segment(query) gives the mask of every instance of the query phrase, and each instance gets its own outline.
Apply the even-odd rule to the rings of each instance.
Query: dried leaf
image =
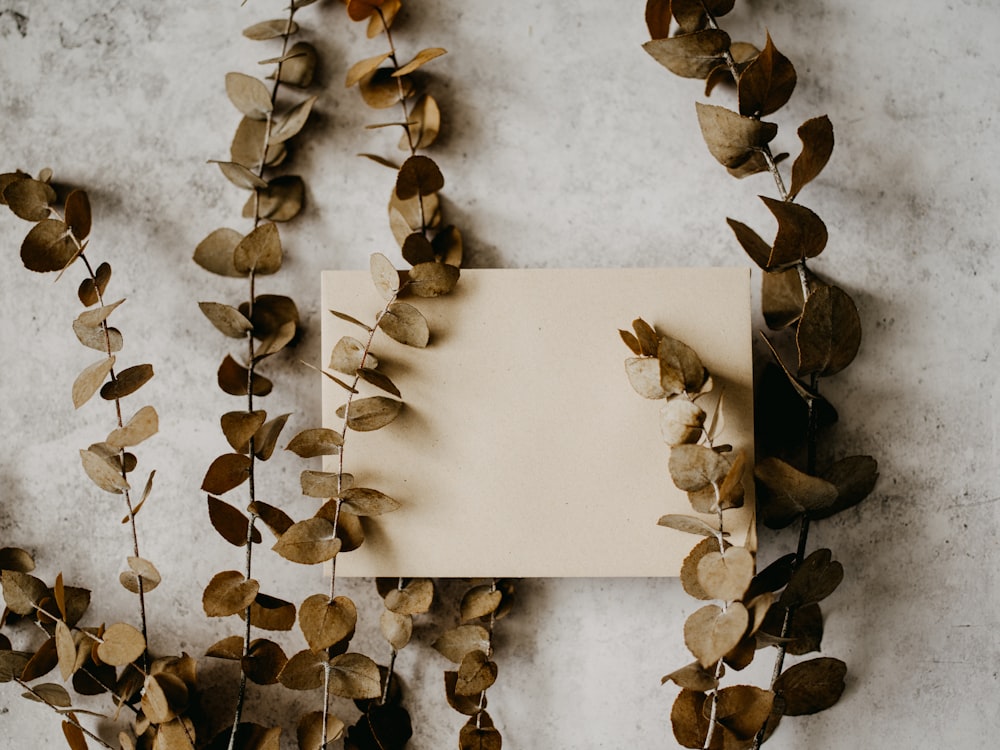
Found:
[[[121,399],[135,392],[153,377],[153,368],[148,363],[127,368],[118,373],[110,382],[104,384],[100,391],[101,397],[108,401]]]
[[[273,631],[288,631],[292,629],[296,621],[296,606],[290,602],[264,594],[258,593],[249,609],[249,622],[252,627]],[[239,614],[242,619],[246,620],[246,612],[242,611]]]
[[[455,287],[459,279],[460,272],[458,267],[444,263],[434,262],[423,262],[415,265],[409,272],[409,282],[406,288],[417,296],[428,298],[449,294]]]
[[[481,585],[469,589],[463,597],[460,606],[460,618],[463,623],[479,618],[488,616],[496,612],[500,605],[502,598],[502,593],[491,585]]]
[[[260,22],[244,29],[242,34],[249,39],[261,41],[276,38],[294,35],[299,29],[298,24],[289,18],[283,19],[274,19]]]
[[[342,542],[341,551],[348,552],[358,548],[363,544],[365,536],[363,527],[359,518],[345,509],[340,511],[337,528],[337,538]],[[316,515],[321,515],[318,511]]]
[[[328,596],[317,594],[307,598],[299,608],[299,625],[308,644],[314,651],[319,652],[347,641],[353,637],[357,621],[357,609],[350,598],[338,595],[331,601]]]
[[[700,103],[696,103],[698,118],[702,133],[711,154],[722,164],[728,168],[736,168],[743,164],[774,138],[777,132],[777,125],[742,116],[737,113],[722,107]]]
[[[477,695],[487,689],[495,682],[498,671],[496,663],[489,660],[488,655],[481,650],[475,650],[466,654],[460,664],[455,689],[456,695],[467,696]]]
[[[401,396],[400,391],[388,377],[379,371],[369,368],[361,368],[356,372],[359,378],[372,385],[397,397]]]
[[[828,508],[810,513],[810,518],[815,520],[829,517],[857,504],[867,497],[873,490],[878,478],[878,463],[870,456],[861,455],[848,457],[832,465],[823,475],[823,479],[835,485],[838,492],[838,499]]]
[[[261,275],[273,274],[280,269],[282,261],[282,249],[277,225],[271,222],[266,222],[261,224],[244,237],[237,245],[234,251],[233,259],[236,270],[242,274],[254,273]]]
[[[199,302],[199,307],[212,324],[225,335],[232,338],[245,338],[247,333],[251,331],[254,326],[234,307],[220,303],[212,302]]]
[[[359,91],[365,103],[375,109],[384,109],[400,104],[400,86],[402,86],[402,93],[404,99],[412,95],[414,89],[412,80],[408,78],[393,78],[392,69],[383,67],[359,81]]]
[[[207,495],[209,519],[212,525],[226,541],[235,546],[240,547],[247,545],[250,532],[250,521],[241,511],[216,497]],[[261,543],[261,535],[257,529],[253,529],[252,543],[257,544]]]
[[[293,520],[285,512],[278,508],[258,500],[254,500],[248,507],[248,511],[259,517],[272,531],[276,536],[280,536],[293,524]]]
[[[656,400],[666,397],[666,392],[663,388],[661,381],[659,360],[653,357],[644,356],[625,359],[626,374],[633,389],[644,398]]]
[[[706,669],[715,664],[734,648],[741,640],[749,622],[748,611],[741,602],[733,602],[724,610],[716,605],[707,605],[694,612],[685,622],[684,631],[685,645]]]
[[[738,739],[744,741],[752,740],[764,725],[771,713],[775,695],[771,691],[748,685],[732,685],[724,688],[717,693],[716,720]]]
[[[800,319],[804,302],[803,289],[799,269],[795,267],[782,271],[764,274],[762,280],[762,310],[766,324],[773,330],[779,330],[794,324]]]
[[[658,525],[677,530],[686,533],[709,537],[717,537],[720,532],[717,523],[711,523],[703,519],[693,516],[678,514],[669,514],[661,516],[657,523]]]
[[[760,461],[755,469],[755,476],[759,482],[758,499],[764,522],[770,528],[782,528],[790,523],[801,514],[807,512],[821,512],[830,507],[836,502],[838,495],[837,487],[826,480],[808,475],[799,471],[785,462],[772,456]]]
[[[669,462],[669,470],[674,483],[678,488],[688,492],[695,492],[721,483],[729,471],[730,463],[724,455],[702,445],[685,444],[672,447]]]
[[[302,458],[312,458],[321,456],[338,454],[343,442],[341,434],[328,428],[313,428],[302,431],[290,441],[286,448]]]
[[[222,617],[236,614],[248,608],[253,602],[259,591],[259,584],[256,580],[248,579],[239,571],[223,571],[214,576],[206,588],[203,595],[203,609],[208,617]]]
[[[244,218],[257,218],[269,220],[273,222],[284,222],[295,218],[302,210],[305,199],[305,185],[301,177],[294,175],[281,175],[270,180],[266,187],[258,189],[248,199],[241,212]]]
[[[696,599],[705,600],[713,599],[702,587],[698,579],[697,570],[700,561],[706,554],[720,551],[720,545],[718,539],[713,537],[704,539],[694,546],[691,551],[685,558],[682,563],[680,574],[682,586],[687,593]],[[727,541],[723,546],[727,550],[731,546]]]
[[[289,111],[274,119],[268,142],[269,146],[287,141],[299,133],[305,125],[318,96],[312,96],[292,107]]]
[[[88,277],[83,279],[78,289],[78,296],[81,302],[86,308],[97,304],[105,292],[111,277],[112,271],[111,267],[107,262],[102,262],[97,268],[92,277]]]
[[[366,366],[372,369],[377,368],[377,361],[370,353],[366,355],[366,347],[358,340],[348,336],[344,336],[337,343],[332,351],[329,366],[339,372],[350,375],[354,375],[358,369]]]
[[[459,735],[459,750],[501,750],[502,742],[500,732],[490,723],[485,723],[481,717],[486,715],[485,710],[462,726]]]
[[[672,17],[671,0],[647,0],[645,11],[645,19],[648,30],[652,39],[662,39],[669,36]]]
[[[347,5],[347,11],[350,18],[355,22],[365,20],[374,14],[376,14],[383,4],[385,0],[348,0]]]
[[[749,257],[761,268],[767,270],[769,266],[771,254],[771,247],[756,232],[746,225],[728,217],[727,222],[735,234],[737,239]]]
[[[433,601],[434,591],[434,585],[432,580],[427,578],[416,578],[411,580],[401,589],[397,588],[390,591],[385,598],[385,604],[386,608],[398,614],[412,615],[427,613]]]
[[[61,725],[63,733],[70,750],[87,750],[88,747],[85,736],[81,728],[77,724],[64,720]]]
[[[233,260],[235,249],[244,236],[235,230],[227,228],[220,228],[212,232],[196,247],[193,259],[200,266],[206,270],[219,275],[231,277],[241,277],[246,275],[237,271]]]
[[[767,262],[766,271],[819,255],[825,247],[828,239],[828,232],[822,220],[808,208],[789,202],[761,196],[762,200],[778,221],[778,230]]]
[[[444,657],[457,664],[461,663],[466,654],[476,650],[486,652],[490,647],[490,636],[488,631],[480,625],[461,625],[444,633],[432,644],[434,649],[441,653]]]
[[[253,395],[258,396],[265,396],[271,392],[273,385],[271,381],[256,372],[251,375],[248,369],[235,361],[231,355],[227,355],[220,367],[217,374],[217,380],[220,387],[227,394],[238,396],[245,396],[248,392],[248,384],[252,385]]]
[[[834,134],[832,124],[827,115],[807,120],[797,131],[803,146],[801,152],[792,165],[792,179],[788,199],[794,200],[803,187],[818,176],[829,160],[834,146]]]
[[[643,48],[658,62],[676,75],[683,77],[703,79],[716,67],[725,62],[725,54],[731,43],[729,35],[720,29],[706,29],[671,37],[656,38],[643,44]]]
[[[381,696],[381,675],[378,665],[368,657],[358,653],[345,653],[330,660],[330,691],[339,697],[357,700],[375,699]]]
[[[58,665],[58,651],[55,637],[49,637],[37,650],[24,667],[20,677],[25,682],[31,682],[51,672]]]
[[[412,635],[413,627],[412,616],[396,613],[384,608],[380,616],[380,631],[387,642],[396,650],[400,650],[407,645]]]
[[[262,410],[257,410],[250,412],[242,411],[230,412],[223,414],[220,420],[223,433],[232,448],[237,452],[246,453],[249,449],[249,442],[266,420],[266,412]]]
[[[288,661],[281,647],[276,643],[267,639],[255,639],[251,644],[248,654],[241,659],[241,666],[248,679],[259,685],[271,685],[277,683],[281,671]]]
[[[301,492],[308,497],[321,498],[331,498],[336,497],[342,492],[353,485],[354,480],[352,475],[306,470],[300,476]]]
[[[254,455],[261,460],[266,461],[270,458],[276,445],[278,438],[290,415],[291,414],[283,414],[263,424],[254,436],[253,440],[254,450]]]
[[[28,233],[22,243],[20,254],[24,266],[29,270],[37,272],[51,272],[64,270],[77,256],[80,250],[73,241],[66,223],[53,219],[42,219]]]
[[[661,386],[668,395],[697,394],[702,390],[708,379],[708,374],[696,352],[682,341],[664,335],[658,342],[657,356],[659,361]]]
[[[402,165],[398,174],[395,189],[395,194],[399,199],[404,201],[419,196],[425,196],[439,192],[444,187],[444,179],[436,163],[428,157],[420,155],[416,155],[408,158]]]
[[[861,342],[861,322],[856,306],[848,294],[838,287],[823,285],[812,292],[806,301],[796,333],[796,342],[799,353],[798,374],[802,376],[815,374],[824,377],[838,373],[850,364],[856,356]]]
[[[388,210],[391,229],[396,240],[402,246],[409,235],[415,232],[422,232],[439,226],[441,221],[440,200],[437,194],[412,198],[404,201],[399,199],[393,190],[390,200]]]
[[[713,17],[718,18],[730,12],[734,5],[734,0],[673,0],[671,10],[682,32],[688,32],[702,28],[708,23],[707,13],[711,13]]]
[[[294,690],[312,690],[322,687],[326,666],[326,660],[308,648],[293,655],[284,666],[278,677],[280,683],[287,688]]]
[[[796,72],[791,62],[774,47],[771,37],[768,32],[765,45],[760,54],[751,61],[742,72],[738,82],[739,110],[742,115],[750,117],[759,117],[768,115],[780,109],[790,98],[796,83]]]
[[[405,132],[400,142],[400,150],[409,150],[409,142],[412,137],[414,148],[418,150],[425,149],[432,145],[436,140],[440,132],[441,124],[441,115],[439,107],[436,101],[432,96],[424,94],[414,104],[410,112],[411,124],[409,138]]]
[[[393,74],[394,77],[399,77],[407,75],[418,69],[430,61],[447,53],[446,49],[440,48],[426,48],[417,53],[413,59],[396,70]]]
[[[309,87],[313,82],[318,61],[318,55],[315,47],[309,43],[300,41],[294,44],[280,60],[280,68],[278,74],[278,79],[281,83],[301,88]]]
[[[284,532],[272,548],[281,556],[293,562],[307,565],[321,563],[334,558],[339,551],[342,543],[336,536],[333,524],[326,519],[314,517],[295,523]]]
[[[400,507],[400,503],[392,498],[376,490],[368,488],[352,487],[341,492],[339,497],[342,501],[342,507],[357,516],[362,517],[376,516],[395,511]]]
[[[0,650],[0,683],[6,683],[20,678],[24,669],[28,662],[30,657],[29,653],[7,650]]]
[[[456,693],[457,677],[457,671],[445,671],[444,675],[446,698],[449,705],[461,714],[474,717],[481,714],[486,706],[486,698],[485,694],[473,696],[461,696]]]
[[[214,460],[207,471],[201,486],[203,491],[216,495],[220,495],[239,486],[248,479],[251,466],[251,460],[248,456],[238,453],[222,454]]]
[[[162,579],[159,572],[153,563],[140,557],[131,556],[127,559],[129,567],[129,571],[123,571],[120,575],[120,581],[125,588],[134,594],[140,594],[139,579],[142,579],[142,592],[149,592],[155,589],[160,583]]]
[[[339,407],[336,413],[339,418],[346,419],[347,428],[357,431],[372,431],[382,428],[395,420],[402,408],[402,401],[380,396],[376,396],[350,401],[349,412],[346,404]]]
[[[345,82],[345,87],[349,88],[360,83],[363,80],[375,74],[381,64],[390,56],[391,52],[386,52],[381,54],[362,60],[352,65],[348,71]]]
[[[145,406],[138,410],[123,427],[116,429],[109,434],[106,442],[115,448],[123,448],[138,445],[158,432],[159,425],[157,411],[151,406]]]
[[[215,160],[207,160],[211,163],[214,163],[218,165],[224,177],[237,187],[246,190],[257,190],[266,188],[269,184],[255,173],[241,163],[229,161]]]
[[[832,559],[832,554],[829,549],[821,548],[808,555],[792,576],[779,600],[780,605],[786,608],[796,608],[821,601],[833,593],[843,579],[844,571],[841,563]]]
[[[22,176],[4,184],[2,192],[4,201],[15,215],[27,221],[39,222],[48,218],[50,214],[49,205],[56,202],[57,196],[55,190],[46,182],[30,178],[26,176]]]
[[[381,296],[388,301],[394,299],[400,289],[400,275],[387,257],[380,253],[373,253],[370,258],[370,271],[373,283]]]
[[[113,368],[116,360],[112,355],[101,359],[85,368],[77,377],[72,388],[72,399],[75,407],[79,408],[88,401],[98,391]]]
[[[842,660],[826,657],[821,657],[797,664],[784,671],[779,677],[774,686],[775,693],[783,699],[785,715],[794,716],[812,714],[826,709],[837,703],[845,688],[846,665]]]
[[[152,723],[163,724],[171,721],[188,706],[189,696],[186,684],[176,675],[166,672],[160,672],[146,677],[141,703],[143,713]]]
[[[703,589],[711,598],[729,602],[741,599],[746,591],[754,575],[755,561],[753,554],[745,548],[733,546],[723,552],[709,552],[699,561],[697,569],[698,580]]]
[[[4,547],[0,549],[0,570],[7,570],[22,573],[30,573],[35,567],[35,563],[31,555],[24,549],[13,547]]]
[[[73,234],[78,240],[84,240],[90,235],[92,220],[90,202],[87,194],[84,190],[75,189],[69,193],[65,202],[64,215],[66,223]]]
[[[32,686],[32,692],[26,692],[21,695],[30,700],[43,702],[50,706],[57,708],[68,708],[72,705],[72,701],[68,693],[64,687],[55,683],[47,683]]]
[[[637,356],[641,354],[641,350],[639,342],[635,335],[630,332],[619,328],[619,333],[621,338],[626,345]]]
[[[324,716],[324,711],[314,711],[300,716],[297,726],[296,735],[299,750],[325,750],[329,749],[329,744],[324,744],[324,723],[326,727],[327,743],[335,742],[341,738],[345,729],[345,723],[336,716],[328,715]]]
[[[718,687],[719,681],[714,674],[714,670],[710,671],[705,669],[699,662],[695,661],[661,678],[661,685],[671,680],[680,687],[688,690],[700,692],[707,692]]]
[[[101,642],[97,645],[96,653],[100,660],[106,664],[117,667],[125,666],[136,660],[145,652],[146,644],[144,637],[136,628],[126,623],[117,623],[112,625],[104,632]]]
[[[285,160],[288,154],[287,148],[283,143],[271,144],[265,149],[265,145],[268,134],[268,121],[243,117],[237,128],[230,146],[231,161],[243,166],[255,176],[259,174],[262,157],[266,166],[278,166]],[[248,181],[244,174],[241,187],[257,182],[252,178]],[[247,203],[252,203],[255,197],[251,196]],[[282,179],[278,177],[275,181]]]
[[[91,450],[80,450],[81,461],[84,469],[89,478],[99,487],[105,491],[117,494],[129,489],[129,485],[123,474],[121,467],[110,462],[103,456]]]
[[[436,257],[440,258],[443,263],[458,268],[462,265],[464,250],[461,232],[452,224],[441,229],[435,236],[432,243]],[[439,214],[433,214],[431,220],[438,224]]]
[[[246,116],[258,120],[265,120],[273,108],[270,92],[265,84],[257,78],[237,72],[226,73],[225,82],[227,95],[236,108]]]

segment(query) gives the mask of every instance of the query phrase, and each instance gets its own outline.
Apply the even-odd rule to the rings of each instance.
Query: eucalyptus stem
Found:
[[[30,685],[19,678],[15,678],[13,681],[21,687],[38,701],[47,706],[61,717],[63,721],[72,725],[92,740],[108,750],[116,750],[116,748],[105,741],[100,737],[86,728],[73,716],[71,712],[66,712],[51,703],[47,700]]]

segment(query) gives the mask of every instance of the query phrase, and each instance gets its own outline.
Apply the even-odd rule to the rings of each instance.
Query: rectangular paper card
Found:
[[[710,417],[722,392],[725,424],[719,440],[745,452],[752,467],[752,381],[749,273],[746,269],[511,269],[464,270],[453,294],[435,299],[408,298],[428,319],[431,335],[426,349],[403,346],[377,331],[372,349],[380,368],[400,389],[404,406],[397,419],[377,432],[347,432],[342,465],[359,486],[377,489],[402,503],[394,513],[363,519],[367,539],[359,549],[337,556],[337,575],[454,577],[673,576],[698,538],[656,525],[665,513],[693,513],[686,493],[675,488],[668,471],[669,447],[660,437],[659,416],[663,401],[643,398],[630,386],[623,363],[633,355],[618,334],[640,316],[658,330],[693,347],[714,379],[715,389],[701,401]],[[384,305],[367,272],[337,271],[323,274],[323,305],[372,325]],[[735,543],[753,542],[752,482],[748,481],[745,507],[727,512],[725,521]],[[365,340],[364,329],[324,312],[323,349],[326,358],[342,335]],[[324,377],[324,425],[340,432],[344,422],[335,414],[348,392]],[[361,382],[361,396],[385,394]],[[325,470],[335,472],[340,458],[328,457]]]

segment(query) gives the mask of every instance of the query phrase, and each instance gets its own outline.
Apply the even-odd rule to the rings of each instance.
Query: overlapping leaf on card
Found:
[[[365,344],[352,337],[344,335],[335,345],[332,351],[329,364],[330,368],[347,375],[355,375],[360,368],[376,369],[378,365],[377,357],[366,351]]]
[[[684,393],[694,395],[700,393],[710,382],[709,375],[696,352],[684,342],[668,336],[662,336],[659,340],[656,354],[659,361],[661,386],[668,395],[678,395]]]
[[[345,419],[348,427],[353,430],[361,432],[378,430],[386,426],[396,419],[402,409],[402,401],[381,396],[374,396],[365,398],[352,400],[349,404],[345,404],[338,408],[336,413],[339,418]]]
[[[723,552],[713,551],[706,554],[699,560],[697,568],[698,581],[702,588],[711,598],[728,602],[741,599],[749,586],[754,574],[755,562],[753,554],[745,548],[733,546]]]
[[[379,318],[378,325],[390,338],[402,344],[418,348],[426,348],[430,338],[430,330],[426,319],[420,311],[414,306],[404,302],[393,302]]]
[[[660,418],[659,422],[661,435],[666,443],[671,446],[698,442],[704,433],[704,424],[707,414],[702,408],[687,398],[670,398],[660,410]]]
[[[715,538],[721,533],[728,536],[728,532],[721,532],[717,521],[710,521],[699,517],[681,514],[667,514],[660,517],[657,524],[664,527],[695,535]]]
[[[668,467],[675,486],[687,492],[696,492],[710,486],[720,485],[728,473],[731,465],[728,457],[702,445],[685,444],[672,447]]]
[[[656,38],[643,44],[643,48],[658,62],[676,75],[689,78],[702,79],[706,78],[712,70],[725,62],[725,55],[731,41],[727,33],[719,29],[703,29],[690,33],[686,33],[671,37]]]
[[[458,267],[444,263],[431,261],[418,263],[408,272],[408,279],[407,290],[418,296],[428,298],[446,295],[453,291],[459,280],[460,272]]]
[[[764,274],[761,287],[762,309],[765,322],[771,330],[780,330],[795,324],[801,317],[804,301],[802,282],[798,267]]]
[[[698,577],[697,571],[700,560],[710,553],[720,551],[720,545],[718,539],[714,537],[703,539],[694,546],[682,562],[680,573],[680,578],[682,586],[689,595],[699,600],[711,600],[712,598],[702,587]],[[724,540],[723,549],[729,549],[732,545]]]
[[[343,508],[360,517],[368,517],[380,515],[398,510],[400,502],[375,489],[359,487],[351,487],[342,491],[339,496]]]
[[[341,473],[306,470],[300,474],[300,483],[302,494],[316,498],[333,498],[354,484],[354,477],[346,473]]]
[[[331,522],[323,518],[312,517],[295,523],[280,536],[272,549],[286,559],[296,563],[309,565],[325,562],[334,558],[340,550],[342,542],[336,536],[336,530]]]
[[[366,367],[357,369],[357,376],[362,380],[374,386],[399,398],[401,394],[399,390],[388,376],[376,370]]]
[[[399,291],[401,281],[399,272],[393,265],[386,256],[380,253],[373,253],[370,257],[370,272],[373,284],[380,295],[386,300],[393,300]]]

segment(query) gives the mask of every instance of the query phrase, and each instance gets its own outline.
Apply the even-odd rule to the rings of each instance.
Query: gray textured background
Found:
[[[864,346],[854,367],[826,387],[842,418],[826,456],[872,453],[882,466],[878,490],[865,504],[815,528],[811,544],[829,546],[847,568],[843,586],[828,602],[824,652],[849,662],[848,688],[840,705],[819,716],[784,720],[769,748],[977,747],[998,734],[997,474],[998,444],[996,211],[998,12],[989,0],[950,2],[743,1],[725,25],[737,37],[761,43],[766,29],[799,69],[799,90],[779,116],[778,150],[797,152],[796,126],[826,112],[836,125],[837,147],[826,171],[801,197],[831,228],[829,248],[813,267],[851,291],[864,317]],[[130,300],[116,315],[130,363],[152,361],[158,374],[142,394],[161,412],[161,434],[140,451],[142,466],[158,468],[156,490],[141,520],[144,554],[158,563],[167,580],[150,598],[156,648],[197,653],[236,626],[204,619],[201,587],[216,570],[241,566],[241,556],[207,529],[199,482],[210,458],[224,449],[216,416],[235,406],[213,386],[226,344],[197,312],[196,300],[241,300],[243,284],[211,277],[189,261],[195,244],[219,225],[239,227],[243,197],[205,160],[225,157],[238,116],[222,89],[227,70],[249,71],[274,48],[240,38],[240,28],[282,12],[280,1],[229,2],[0,0],[0,168],[55,168],[58,180],[87,187],[96,212],[91,257],[112,261],[112,296]],[[446,177],[447,209],[466,234],[470,265],[478,267],[744,265],[724,218],[731,215],[766,232],[771,222],[756,193],[774,194],[767,177],[735,182],[705,152],[693,113],[700,84],[675,78],[644,54],[643,2],[498,3],[427,0],[414,6],[395,34],[403,55],[434,45],[451,52],[427,69],[448,125],[435,155]],[[688,660],[680,635],[685,616],[698,606],[673,580],[570,579],[522,581],[516,613],[498,627],[499,682],[490,691],[490,708],[510,749],[673,747],[667,715],[676,690],[658,678]],[[0,278],[0,400],[6,435],[0,457],[0,542],[33,549],[44,575],[95,588],[95,619],[131,617],[134,605],[115,580],[128,550],[120,509],[81,478],[75,451],[104,436],[111,416],[96,400],[74,414],[68,395],[74,375],[93,358],[72,337],[76,277],[58,283],[22,270],[16,248],[27,226],[4,211],[0,225],[7,266]],[[395,248],[383,215],[390,173],[353,155],[364,150],[388,154],[395,137],[362,126],[378,119],[341,85],[349,63],[380,52],[331,0],[300,12],[305,34],[322,52],[317,109],[293,164],[309,183],[309,210],[284,232],[287,266],[258,290],[293,295],[309,328],[296,356],[320,361],[317,273],[324,268],[363,268],[370,253]],[[444,705],[440,676],[447,663],[427,645],[456,615],[446,594],[399,660],[416,726],[414,750],[453,747],[462,718]],[[59,746],[58,721],[6,684],[0,692],[0,748]],[[289,357],[277,367],[278,389],[266,402],[270,412],[294,411],[288,433],[317,421],[317,382]],[[270,558],[260,571],[267,588],[298,600],[319,588],[318,573]],[[258,495],[298,509],[297,462],[283,455],[266,467]],[[252,715],[262,723],[312,706],[302,695],[253,689]],[[225,695],[234,682],[227,666],[205,664],[202,677]],[[379,606],[368,582],[346,583],[371,619]],[[778,556],[795,542],[764,533],[761,560]],[[378,640],[358,637],[366,652]]]

